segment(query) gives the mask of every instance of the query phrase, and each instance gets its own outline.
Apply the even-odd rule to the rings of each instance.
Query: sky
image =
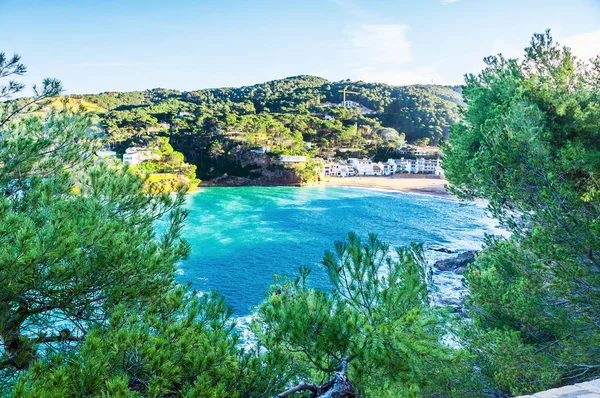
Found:
[[[20,54],[29,71],[21,80],[30,86],[46,77],[56,77],[62,81],[67,93],[89,93],[142,90],[159,87],[182,90],[249,85],[300,74],[317,75],[333,81],[348,79],[401,85],[418,83],[461,84],[465,73],[476,73],[482,69],[484,56],[500,53],[512,57],[520,57],[533,34],[550,28],[557,42],[571,46],[575,54],[588,58],[600,53],[600,0],[247,0],[0,0],[0,52]]]

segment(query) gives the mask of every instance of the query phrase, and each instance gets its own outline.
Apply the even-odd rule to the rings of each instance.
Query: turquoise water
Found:
[[[482,207],[471,204],[463,204],[454,199],[406,193],[353,188],[325,187],[298,188],[292,187],[215,187],[204,188],[188,197],[187,205],[190,213],[184,235],[191,246],[191,254],[180,266],[180,281],[191,283],[193,289],[204,292],[214,290],[220,292],[239,317],[248,315],[253,307],[261,301],[273,280],[273,274],[296,275],[300,267],[307,266],[312,269],[311,284],[316,287],[329,288],[326,271],[320,264],[325,250],[333,248],[334,241],[344,239],[350,230],[364,237],[370,232],[375,233],[383,240],[395,246],[405,245],[412,241],[424,243],[426,248],[441,247],[459,251],[480,248],[485,232],[494,232],[494,223],[485,217]],[[452,295],[460,290],[460,281],[453,275],[440,275],[436,283],[442,287],[442,294]],[[444,255],[428,250],[427,255],[431,261]]]

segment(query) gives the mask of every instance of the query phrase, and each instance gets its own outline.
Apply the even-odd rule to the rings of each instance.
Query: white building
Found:
[[[360,107],[360,104],[354,101],[347,100],[341,102],[340,105],[347,108],[353,108]]]
[[[376,163],[373,162],[369,159],[365,159],[349,158],[348,161],[352,166],[355,170],[357,175],[362,176],[378,176],[383,175],[387,172],[389,173],[390,168],[385,168],[384,164],[380,162]]]
[[[100,150],[96,152],[97,158],[97,163],[104,162],[111,164],[116,158],[116,153],[115,151],[107,150]]]
[[[307,156],[291,155],[282,155],[280,158],[280,162],[283,164],[290,164],[303,163],[307,161]]]
[[[349,164],[343,163],[329,163],[324,165],[324,176],[341,177],[347,177],[355,175],[355,171],[353,167]]]
[[[163,129],[162,128],[158,126],[146,125],[145,127],[147,132],[152,133],[159,132]]]
[[[100,150],[96,152],[96,153],[99,159],[109,158],[114,157],[116,157],[116,153],[115,151],[107,150]]]
[[[387,163],[383,163],[383,174],[386,175],[392,175],[396,173],[397,171],[398,166],[397,165],[395,162],[391,162],[390,164],[389,159]]]
[[[125,153],[123,156],[123,164],[128,165],[135,165],[147,160],[155,159],[160,158],[160,155],[154,153],[146,148],[142,147],[131,147],[126,149]]]
[[[334,117],[333,117],[329,115],[326,115],[322,118],[325,120],[330,121],[334,120]]]
[[[177,116],[180,118],[182,118],[186,116],[192,116],[193,114],[189,112],[185,111],[179,111]]]
[[[410,145],[405,146],[396,150],[402,155],[409,153],[417,157],[425,156],[434,157],[439,157],[440,153],[440,148],[432,146],[423,147]]]
[[[129,154],[124,154],[123,157],[123,164],[128,165],[136,165],[140,163],[144,160],[141,154],[139,153],[133,153]]]
[[[430,159],[421,157],[414,159],[407,159],[403,158],[399,159],[388,159],[387,165],[396,164],[396,173],[415,174],[426,174],[443,175],[443,170],[441,167],[441,161],[438,159]]]

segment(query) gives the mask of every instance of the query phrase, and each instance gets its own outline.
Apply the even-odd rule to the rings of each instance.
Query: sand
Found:
[[[445,188],[448,182],[444,179],[424,178],[411,178],[396,176],[393,177],[383,176],[381,177],[326,177],[324,181],[314,184],[316,185],[353,187],[385,189],[399,191],[405,191],[423,193],[438,195],[450,195]]]

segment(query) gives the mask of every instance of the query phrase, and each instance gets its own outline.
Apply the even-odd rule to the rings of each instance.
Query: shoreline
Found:
[[[445,187],[447,183],[446,179],[419,177],[410,177],[368,176],[363,177],[330,177],[317,182],[299,185],[291,184],[240,184],[239,182],[227,181],[214,182],[208,181],[205,186],[202,182],[198,187],[198,189],[209,187],[228,187],[251,186],[280,186],[303,187],[340,187],[366,189],[375,189],[402,192],[406,192],[438,196],[443,197],[455,197],[447,191]]]
[[[422,177],[412,177],[363,176],[365,177],[337,177],[329,178],[320,182],[307,185],[310,186],[332,186],[358,188],[380,189],[401,192],[408,192],[448,197],[454,196],[447,191],[445,187],[448,182],[444,179],[438,179]]]

